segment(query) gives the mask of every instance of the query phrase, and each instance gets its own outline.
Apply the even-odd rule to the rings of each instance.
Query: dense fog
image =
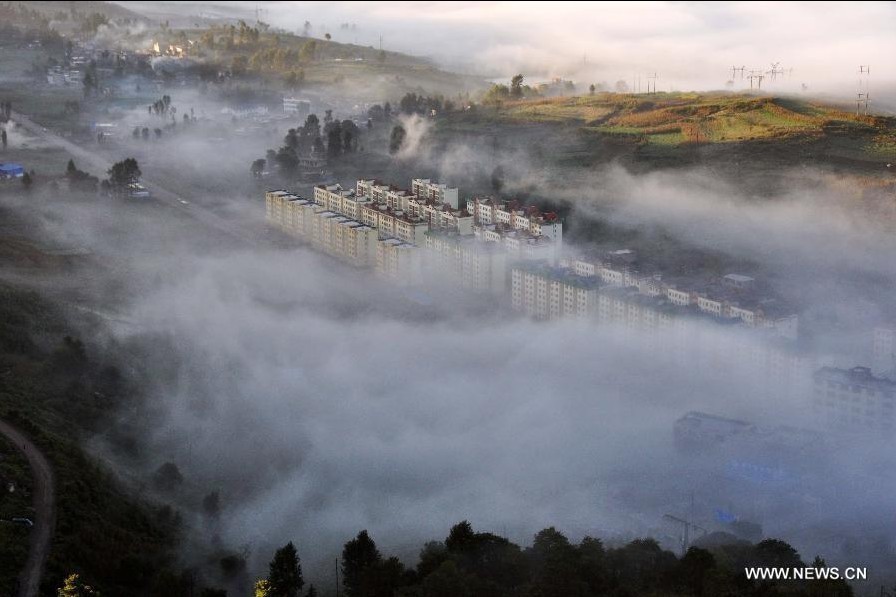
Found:
[[[400,116],[408,136],[396,156],[370,142],[365,164],[386,164],[380,172],[345,166],[338,174],[345,188],[365,176],[407,188],[412,176],[427,176],[460,188],[462,199],[490,192],[489,178],[502,171],[504,198],[523,196],[564,210],[570,255],[649,244],[665,264],[694,255],[719,262],[723,272],[751,275],[796,306],[812,339],[791,373],[769,376],[737,355],[772,350],[768,338],[731,326],[695,321],[686,345],[672,330],[647,333],[594,321],[536,322],[511,312],[508,305],[443,284],[410,290],[341,264],[264,227],[264,196],[248,173],[250,163],[281,143],[287,122],[252,125],[225,112],[228,103],[193,89],[176,89],[172,103],[197,119],[148,144],[124,131],[114,151],[139,158],[146,182],[176,188],[183,206],[39,191],[3,195],[2,202],[45,246],[83,249],[90,257],[83,279],[16,279],[91,306],[72,317],[92,345],[116,353],[145,396],[118,414],[121,429],[92,437],[89,449],[112,466],[130,488],[152,501],[174,504],[191,530],[182,557],[198,562],[219,548],[247,554],[251,574],[263,573],[273,548],[295,540],[308,578],[331,585],[333,559],[347,539],[368,528],[383,552],[413,563],[423,541],[441,537],[460,519],[526,545],[541,527],[556,526],[576,540],[587,534],[615,542],[655,535],[665,548],[679,550],[681,528],[663,519],[665,513],[696,520],[710,531],[728,531],[718,511],[761,525],[763,535],[790,541],[807,560],[821,551],[831,564],[866,565],[881,578],[896,566],[891,497],[896,487],[896,463],[890,446],[870,437],[842,437],[822,432],[811,412],[811,372],[824,364],[850,368],[870,360],[869,328],[892,321],[896,245],[891,222],[856,199],[850,178],[821,166],[780,172],[762,188],[732,172],[695,167],[638,172],[615,161],[581,170],[551,166],[534,144],[440,137],[430,119]],[[850,5],[763,7],[660,3],[633,9],[611,4],[582,20],[576,7],[562,2],[524,13],[503,2],[481,5],[309,3],[302,7],[260,2],[265,19],[295,31],[310,19],[314,32],[373,46],[382,34],[387,48],[422,54],[499,78],[519,70],[580,80],[630,80],[633,72],[661,71],[663,87],[713,89],[724,86],[731,64],[782,62],[796,71],[778,89],[795,92],[801,82],[832,94],[853,83],[855,65],[895,54],[892,4],[865,5],[860,22]],[[674,421],[691,410],[818,434],[808,448],[776,453],[749,444],[691,455],[675,448]],[[173,491],[155,489],[149,479],[165,462],[175,463],[186,481]],[[142,105],[109,116],[140,128],[156,122]],[[222,514],[214,519],[203,514],[202,497],[218,491]],[[11,147],[35,146],[40,141],[9,125]],[[830,35],[855,27],[863,44],[847,40],[830,49]],[[321,91],[315,112],[341,101]],[[772,479],[743,473],[743,466],[773,470]],[[350,33],[338,33],[342,22],[357,23]],[[94,163],[77,165],[103,177]],[[357,116],[345,105],[336,118]]]

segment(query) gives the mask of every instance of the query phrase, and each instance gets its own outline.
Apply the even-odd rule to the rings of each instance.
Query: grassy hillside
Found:
[[[487,129],[493,134],[536,128],[545,139],[559,131],[566,131],[566,139],[559,151],[571,150],[585,162],[589,156],[598,153],[615,158],[635,154],[643,161],[656,160],[704,159],[735,154],[741,157],[762,157],[753,149],[760,148],[765,155],[783,153],[785,161],[825,158],[875,163],[896,161],[896,119],[888,117],[858,116],[839,107],[812,101],[765,96],[721,93],[660,93],[652,96],[606,93],[585,96],[540,98],[504,102],[453,115],[445,120],[441,131],[470,133]],[[579,134],[572,137],[567,132],[572,129]]]
[[[171,45],[186,48],[186,55],[198,61],[232,71],[235,76],[262,77],[268,84],[298,89],[322,85],[336,85],[340,96],[399,97],[405,92],[422,90],[450,95],[477,90],[485,86],[485,80],[442,70],[425,58],[347,42],[337,33],[330,39],[310,37],[275,29],[262,22],[248,23],[240,21],[235,24],[214,24],[206,28],[172,29],[165,28],[152,32],[150,39],[164,47]]]

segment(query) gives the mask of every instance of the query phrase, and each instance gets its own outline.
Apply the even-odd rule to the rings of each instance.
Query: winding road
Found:
[[[0,433],[10,441],[12,445],[26,457],[32,474],[33,487],[34,525],[31,529],[29,554],[26,564],[20,575],[19,584],[19,597],[37,597],[44,565],[48,555],[55,525],[55,487],[53,473],[48,460],[38,448],[19,430],[0,419]]]

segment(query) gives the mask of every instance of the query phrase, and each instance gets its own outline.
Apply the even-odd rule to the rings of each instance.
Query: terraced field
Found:
[[[692,143],[722,143],[795,138],[822,138],[832,126],[848,135],[855,133],[869,138],[866,150],[886,154],[896,148],[896,123],[890,118],[858,116],[833,106],[790,99],[748,95],[714,94],[661,93],[651,96],[636,96],[625,94],[600,93],[596,95],[513,101],[485,110],[496,121],[508,123],[556,123],[577,124],[585,131],[605,135],[629,137],[641,143],[671,146]]]

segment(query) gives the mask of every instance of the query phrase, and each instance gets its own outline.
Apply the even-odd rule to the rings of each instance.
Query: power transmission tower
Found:
[[[706,535],[708,531],[704,528],[688,520],[669,514],[665,514],[663,518],[671,521],[680,524],[682,528],[681,553],[682,557],[686,553],[690,545],[690,533],[691,529],[702,531],[702,535]]]
[[[771,70],[769,70],[767,74],[771,76],[772,81],[774,82],[779,74],[783,75],[785,71],[780,67],[780,62],[771,63]]]
[[[732,80],[734,79],[736,74],[739,72],[740,74],[740,79],[744,79],[744,72],[746,67],[744,66],[736,67],[738,66],[733,66],[731,67],[732,73]]]
[[[863,113],[867,115],[869,111],[870,93],[870,65],[859,65],[859,78],[857,83],[856,104],[857,105],[856,114],[858,116]]]
[[[651,93],[656,94],[656,81],[658,77],[656,71],[654,73],[647,75],[647,91],[649,95]],[[653,81],[652,88],[652,92],[651,89],[651,80]]]
[[[750,81],[750,89],[752,90],[754,87],[754,81],[756,81],[756,87],[761,90],[762,81],[765,77],[762,71],[756,70],[751,70],[749,76],[747,77]]]

